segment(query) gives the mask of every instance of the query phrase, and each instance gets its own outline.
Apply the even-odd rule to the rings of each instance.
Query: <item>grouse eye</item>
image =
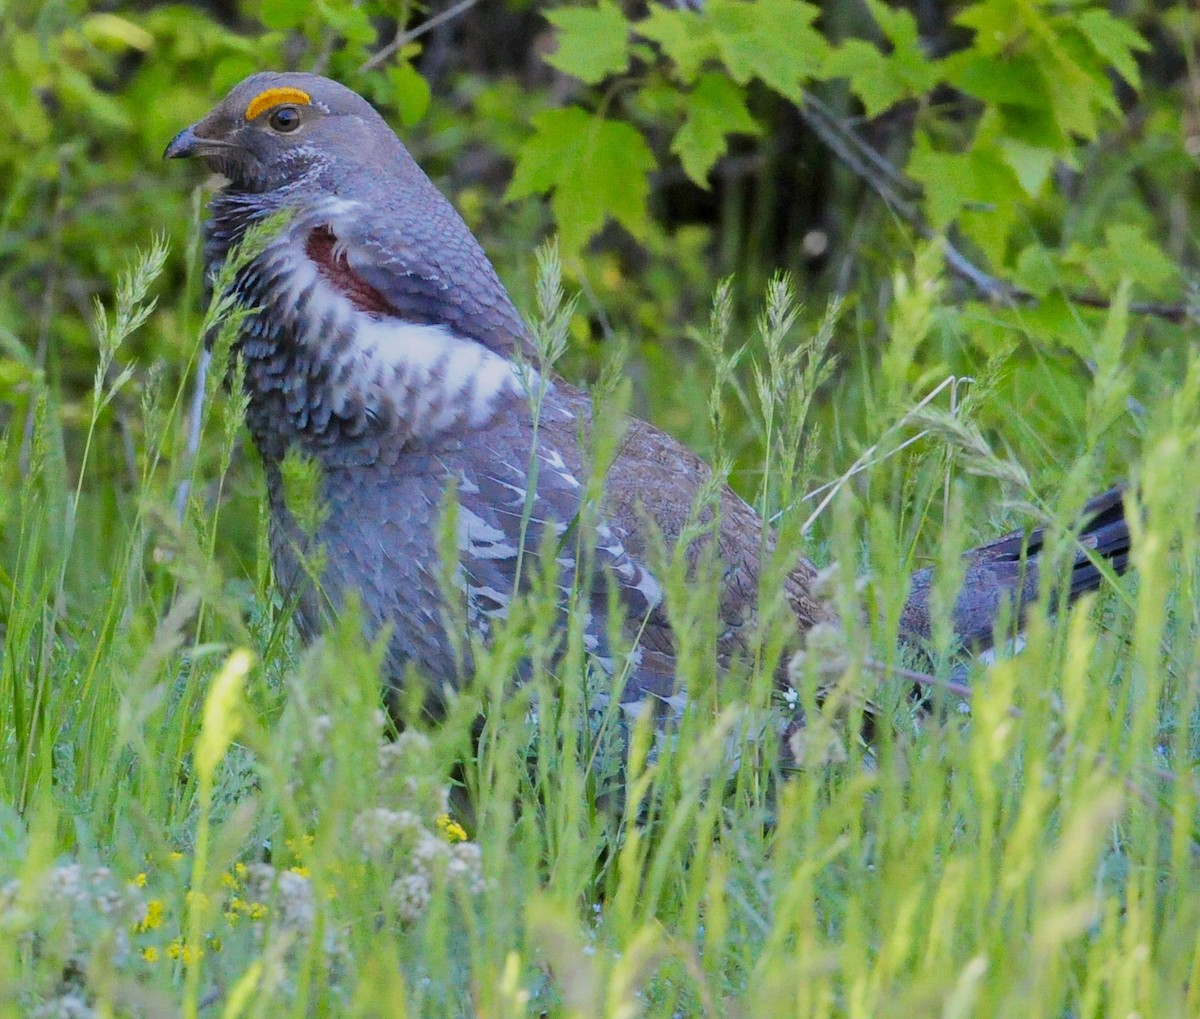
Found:
[[[289,133],[300,127],[301,117],[299,110],[295,106],[285,105],[278,108],[270,115],[268,123],[272,129],[280,133]]]

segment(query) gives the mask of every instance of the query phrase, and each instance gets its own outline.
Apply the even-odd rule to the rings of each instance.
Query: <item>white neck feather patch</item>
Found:
[[[328,370],[328,405],[334,414],[342,415],[355,407],[391,409],[407,431],[420,438],[430,438],[457,424],[476,428],[488,422],[510,395],[523,396],[531,386],[543,385],[538,374],[443,326],[407,322],[393,316],[364,312],[328,281],[304,250],[305,224],[298,223],[281,238],[280,249],[287,268],[277,282],[281,298],[294,307],[304,300],[306,310],[297,340]]]
[[[443,326],[410,324],[393,320],[378,320],[355,312],[359,319],[354,340],[353,355],[360,361],[362,377],[388,391],[396,401],[397,409],[417,435],[435,434],[460,421],[477,428],[489,421],[503,395],[524,393],[516,365],[478,343],[457,336]]]

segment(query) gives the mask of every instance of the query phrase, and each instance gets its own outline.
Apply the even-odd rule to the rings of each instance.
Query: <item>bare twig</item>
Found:
[[[887,678],[892,677],[906,680],[925,689],[939,689],[969,702],[973,694],[972,688],[965,684],[946,679],[941,679],[925,673],[890,664],[871,658],[866,658],[863,663],[864,667]],[[1015,707],[1009,707],[1009,713],[1014,717],[1021,717],[1021,710]]]
[[[822,132],[827,128],[838,137],[838,144],[852,151],[857,159],[871,166],[895,188],[905,192],[913,199],[919,199],[922,190],[915,182],[908,178],[891,163],[857,134],[826,104],[814,94],[805,93],[800,112],[803,118],[829,144]]]
[[[915,204],[905,195],[920,195],[920,187],[858,136],[853,129],[816,97],[806,93],[797,109],[805,122],[829,149],[879,196],[893,213],[927,239],[939,236],[927,223]],[[1037,300],[1036,295],[990,274],[973,262],[949,240],[943,238],[945,259],[952,272],[969,283],[987,299],[1000,304],[1013,305]],[[1129,311],[1135,314],[1158,318],[1177,323],[1192,319],[1200,319],[1200,303],[1194,299],[1176,303],[1148,301],[1130,303]],[[1108,299],[1091,294],[1066,294],[1067,300],[1091,308],[1106,309],[1112,305]]]
[[[362,64],[358,69],[360,73],[371,70],[384,64],[396,53],[409,43],[446,22],[464,13],[479,2],[479,0],[459,0],[459,2],[425,21],[410,31],[400,32],[388,43]]]
[[[1129,312],[1136,314],[1159,318],[1176,323],[1180,323],[1187,320],[1200,318],[1200,304],[1189,302],[1181,302],[1177,303],[1148,301],[1136,302],[1129,303]],[[1095,295],[1079,294],[1066,295],[1071,302],[1093,308],[1106,309],[1111,306],[1111,301]],[[1025,298],[1030,298],[1028,294],[1014,288],[1014,292]]]

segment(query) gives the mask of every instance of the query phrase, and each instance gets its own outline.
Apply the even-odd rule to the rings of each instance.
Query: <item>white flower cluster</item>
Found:
[[[396,850],[401,843],[417,840],[423,833],[428,834],[418,817],[410,811],[396,811],[384,808],[374,808],[362,811],[352,823],[352,835],[364,856],[370,859],[377,859]]]
[[[97,920],[103,931],[112,933],[119,963],[129,951],[125,927],[145,915],[145,905],[138,890],[119,883],[107,867],[86,868],[77,862],[58,865],[43,872],[26,885],[14,879],[0,888],[0,929],[17,933],[27,941],[39,936],[52,937],[57,955],[67,958],[86,948],[96,931],[86,931],[77,920]]]
[[[33,879],[36,884],[23,895],[21,883],[15,879],[0,887],[0,902],[4,907],[5,919],[11,919],[10,909],[19,908],[23,905],[36,912],[45,909],[57,910],[59,916],[64,911],[79,908],[95,911],[108,918],[128,910],[132,900],[138,897],[127,888],[119,885],[107,867],[86,869],[78,862],[57,865]]]
[[[429,737],[410,728],[388,739],[388,718],[379,712],[374,719],[380,734],[370,805],[355,815],[347,835],[374,879],[381,879],[390,890],[390,901],[400,922],[411,925],[426,914],[437,890],[443,886],[477,894],[484,886],[480,848],[467,840],[466,832],[451,818],[444,768]],[[317,761],[327,752],[334,724],[330,714],[315,714],[305,733],[316,734]],[[284,899],[283,874],[273,894]],[[311,769],[315,761],[310,756],[304,764]]]
[[[273,945],[284,948],[283,955],[267,951],[262,958],[273,967],[269,980],[281,986],[290,996],[296,989],[287,976],[297,960],[307,955],[311,941],[318,930],[323,931],[321,942],[326,983],[333,993],[339,994],[352,984],[354,961],[345,930],[330,921],[309,877],[296,869],[281,870],[265,863],[254,863],[246,866],[242,893],[248,901],[265,907],[257,917],[252,913],[255,937],[260,946]]]
[[[447,788],[441,782],[439,772],[433,762],[433,750],[428,738],[419,732],[409,730],[400,733],[394,740],[384,740],[379,747],[379,788],[384,799],[389,800],[401,796],[409,809],[424,816],[438,816],[448,812]]]
[[[435,883],[441,879],[477,894],[484,888],[481,853],[477,844],[465,841],[452,842],[432,831],[411,810],[396,811],[386,808],[373,808],[361,812],[352,824],[352,835],[366,862],[383,869],[392,877],[391,896],[399,918],[406,923],[414,923],[423,916],[431,901]]]
[[[56,865],[30,878],[9,881],[0,887],[0,941],[9,936],[36,956],[42,964],[38,968],[53,984],[41,990],[45,997],[32,987],[25,1014],[41,1017],[89,1017],[94,1013],[84,993],[83,982],[95,952],[100,951],[116,965],[124,965],[130,958],[129,928],[145,916],[146,904],[140,890],[118,881],[109,869],[71,862]]]
[[[290,870],[279,870],[266,863],[253,863],[246,868],[245,898],[250,901],[270,904],[269,915],[274,926],[305,941],[311,935],[316,923],[316,906],[312,883],[308,877]]]
[[[29,1013],[30,1019],[90,1019],[97,1014],[80,993],[71,991],[37,1005]]]

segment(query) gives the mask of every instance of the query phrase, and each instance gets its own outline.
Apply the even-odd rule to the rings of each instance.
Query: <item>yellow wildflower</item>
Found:
[[[438,830],[446,841],[452,844],[467,841],[467,834],[463,827],[448,814],[441,814],[436,819],[435,823]]]
[[[147,902],[145,916],[135,926],[136,932],[143,933],[158,928],[162,924],[164,913],[164,902],[159,899],[152,899]]]
[[[203,949],[185,944],[182,938],[176,938],[167,946],[167,953],[170,958],[180,960],[186,965],[192,965],[205,954]]]
[[[268,912],[268,908],[266,904],[258,901],[250,902],[243,898],[236,896],[230,899],[229,908],[224,915],[233,923],[242,915],[246,915],[252,920],[258,920],[264,918]]]
[[[143,888],[147,886],[147,876],[145,872],[139,872],[133,880],[133,885],[139,888]]]
[[[149,963],[153,963],[159,960],[159,949],[154,946],[148,946],[141,953],[143,960]]]
[[[315,836],[311,834],[305,834],[297,838],[289,838],[285,840],[285,847],[297,861],[304,859],[315,844]]]

